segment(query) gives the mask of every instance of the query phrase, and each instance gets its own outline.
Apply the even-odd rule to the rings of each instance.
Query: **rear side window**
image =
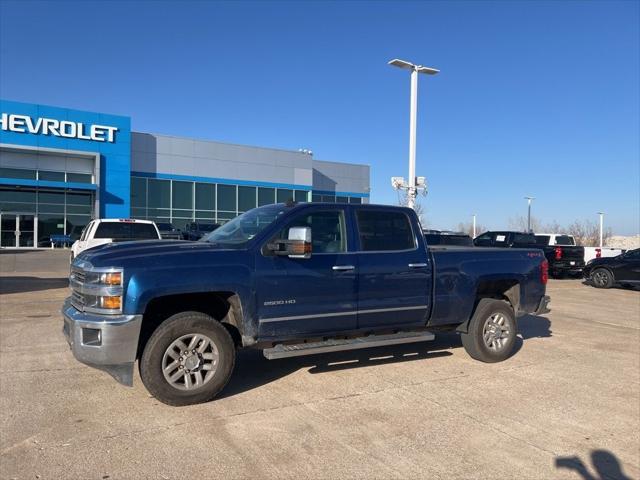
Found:
[[[536,242],[535,240],[536,245],[545,246],[549,244],[550,237],[549,236],[537,235],[535,237]]]
[[[357,212],[357,219],[361,250],[364,251],[393,251],[414,249],[416,246],[409,218],[404,213],[396,212],[369,210],[362,210]]]
[[[524,234],[516,233],[515,235],[514,233],[514,238],[513,242],[515,246],[515,244],[526,245],[531,245],[536,244],[536,239],[534,235],[530,234]]]
[[[99,239],[112,239],[116,241],[133,240],[158,239],[159,237],[153,224],[141,223],[113,222],[103,222],[98,225],[95,233],[94,238]]]
[[[557,245],[574,246],[575,244],[573,237],[565,235],[559,235],[555,237],[555,244]]]

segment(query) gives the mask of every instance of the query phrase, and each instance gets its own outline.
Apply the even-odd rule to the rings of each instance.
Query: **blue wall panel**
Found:
[[[116,127],[114,143],[62,137],[39,133],[21,133],[10,131],[5,128],[0,129],[0,143],[6,144],[92,152],[100,154],[100,209],[99,216],[103,218],[113,217],[126,218],[130,216],[130,198],[131,140],[130,117],[113,115],[40,105],[0,100],[0,113],[24,115],[30,116],[34,122],[39,118],[48,118],[83,123],[87,128],[95,124]]]

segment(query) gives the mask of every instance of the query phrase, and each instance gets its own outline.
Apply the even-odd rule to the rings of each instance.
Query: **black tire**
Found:
[[[208,315],[198,312],[181,312],[166,319],[153,333],[146,344],[139,365],[140,375],[145,386],[154,397],[163,403],[173,406],[182,406],[202,403],[212,400],[226,385],[232,373],[235,363],[235,347],[232,337],[223,325]],[[172,385],[163,373],[163,362],[167,359],[171,361],[166,355],[171,345],[182,337],[191,335],[199,335],[207,337],[215,347],[217,356],[215,361],[217,366],[208,380],[206,371],[200,370],[205,377],[204,385],[181,389],[177,386]],[[185,387],[187,374],[184,374]],[[181,369],[187,368],[186,363]],[[189,379],[196,378],[189,375]]]
[[[480,300],[469,323],[468,333],[461,333],[462,343],[467,353],[474,359],[488,363],[500,362],[506,359],[511,355],[515,345],[517,330],[517,326],[513,309],[507,301],[485,298]],[[486,333],[488,340],[484,341]],[[496,337],[498,330],[500,337]],[[499,326],[501,321],[503,326]]]
[[[614,279],[612,273],[608,269],[604,268],[598,268],[591,272],[590,276],[591,282],[594,287],[599,288],[607,289],[612,287],[614,283]]]

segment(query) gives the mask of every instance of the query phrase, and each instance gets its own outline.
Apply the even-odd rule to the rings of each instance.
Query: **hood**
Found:
[[[602,257],[600,258],[595,258],[591,260],[587,263],[588,266],[603,265],[609,264],[613,262],[618,257]]]
[[[118,267],[137,266],[150,267],[169,264],[193,263],[185,259],[201,258],[194,253],[206,254],[210,252],[224,252],[229,250],[208,242],[197,242],[178,240],[150,240],[148,241],[137,241],[105,244],[85,251],[78,255],[77,260],[88,262],[95,267]]]

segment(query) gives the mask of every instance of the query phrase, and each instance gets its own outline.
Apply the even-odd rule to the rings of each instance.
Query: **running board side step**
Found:
[[[315,342],[294,344],[279,344],[271,348],[265,349],[263,351],[264,356],[270,360],[291,357],[301,356],[324,353],[359,349],[399,344],[413,343],[433,340],[435,337],[433,333],[425,331],[418,332],[399,332],[394,334],[382,335],[372,335],[350,339],[333,339],[319,342]]]

